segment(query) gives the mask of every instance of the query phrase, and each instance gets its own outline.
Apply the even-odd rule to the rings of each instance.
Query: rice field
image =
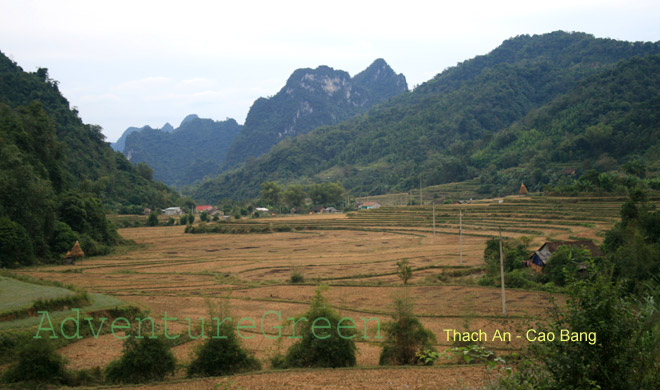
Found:
[[[353,369],[274,371],[269,369],[268,358],[278,349],[284,351],[289,344],[290,327],[285,327],[278,341],[264,335],[277,336],[276,326],[305,311],[318,283],[329,285],[325,295],[342,316],[353,318],[362,332],[361,318],[376,318],[382,323],[390,318],[392,298],[404,294],[414,301],[416,313],[424,325],[436,334],[438,351],[448,348],[454,341],[447,337],[446,329],[483,331],[490,335],[508,330],[514,337],[509,341],[487,339],[484,345],[500,354],[508,354],[524,347],[528,341],[515,337],[545,318],[553,298],[562,303],[562,297],[543,292],[512,289],[507,290],[507,316],[502,316],[500,289],[475,284],[484,269],[483,253],[486,241],[501,232],[504,237],[529,237],[531,251],[547,240],[592,239],[600,243],[604,234],[617,220],[622,198],[579,198],[510,197],[461,205],[435,205],[435,226],[432,206],[393,206],[345,214],[288,216],[223,222],[231,226],[287,226],[290,231],[246,234],[186,234],[182,226],[126,228],[119,231],[122,236],[135,241],[139,245],[107,256],[85,259],[76,265],[40,267],[22,271],[30,276],[72,284],[91,293],[108,295],[139,307],[155,318],[178,318],[171,325],[171,332],[187,332],[189,317],[194,325],[201,317],[210,320],[213,316],[211,308],[227,301],[232,319],[253,318],[258,326],[243,332],[250,337],[242,342],[264,365],[264,371],[227,378],[184,380],[182,370],[168,383],[139,387],[144,389],[159,388],[207,389],[219,385],[223,388],[294,388],[298,389],[337,388],[459,388],[477,386],[487,379],[483,367],[441,364],[431,367],[382,368],[377,366],[380,349],[377,320],[364,325],[366,339],[358,341],[358,367]],[[121,341],[105,335],[97,340],[86,339],[60,349],[74,368],[102,367],[121,354]],[[414,272],[406,287],[396,275],[396,262],[407,258]],[[175,346],[174,352],[181,363],[189,362],[197,340]],[[281,321],[271,315],[266,319],[263,332],[258,323],[268,311],[280,313]],[[304,283],[292,284],[290,279],[295,272],[304,276]],[[459,211],[462,215],[462,241],[459,235]],[[437,278],[446,272],[449,277]]]

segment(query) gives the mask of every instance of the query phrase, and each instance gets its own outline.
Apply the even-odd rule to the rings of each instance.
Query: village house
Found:
[[[323,213],[338,213],[338,210],[336,208],[332,207],[328,207],[323,210]]]
[[[169,216],[174,215],[179,215],[183,214],[183,213],[180,207],[170,207],[165,209],[164,210],[163,208],[162,213]]]
[[[579,241],[566,241],[546,242],[537,250],[532,253],[529,259],[524,263],[537,272],[542,272],[548,260],[557,249],[561,246],[568,246],[586,249],[594,256],[601,256],[603,255],[601,251],[592,241],[586,240]]]
[[[359,205],[358,204],[358,209],[361,210],[363,210],[376,209],[381,207],[381,204],[377,202],[366,202]]]
[[[197,214],[204,212],[208,214],[210,214],[214,211],[214,207],[209,205],[199,205],[201,206],[196,206],[195,211]]]

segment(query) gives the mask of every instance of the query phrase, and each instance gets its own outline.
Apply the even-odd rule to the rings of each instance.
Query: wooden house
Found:
[[[526,264],[534,270],[538,272],[542,272],[548,260],[557,249],[561,246],[568,246],[586,249],[594,256],[601,256],[603,255],[601,251],[592,241],[586,240],[579,241],[566,241],[546,242],[537,250],[532,253]]]

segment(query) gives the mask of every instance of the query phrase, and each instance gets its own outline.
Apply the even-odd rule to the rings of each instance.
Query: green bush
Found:
[[[547,328],[537,331],[554,332],[558,341],[562,332],[583,339],[566,342],[533,343],[514,375],[500,379],[499,387],[503,389],[601,389],[605,390],[628,389],[660,389],[660,359],[658,346],[660,342],[660,305],[650,297],[639,298],[626,295],[624,284],[613,284],[605,271],[589,280],[569,281],[567,292],[568,298],[565,306],[553,308]]]
[[[322,295],[323,287],[319,287],[316,291],[308,311],[296,319],[304,318],[308,320],[301,320],[296,324],[295,335],[300,339],[289,348],[283,360],[275,358],[276,361],[280,360],[281,367],[328,367],[333,368],[354,366],[356,362],[355,354],[356,346],[352,339],[356,334],[355,329],[341,329],[342,338],[339,335],[337,326],[341,318],[329,305],[327,301]],[[324,326],[329,325],[328,329],[319,329],[319,326]],[[312,327],[318,319],[317,328]]]
[[[296,267],[292,268],[292,273],[290,277],[289,282],[292,284],[304,283],[305,280],[304,275],[300,269]]]
[[[151,214],[150,212],[147,222],[147,226],[149,226],[153,227],[158,225],[159,224],[158,215],[156,212],[152,212]]]
[[[175,367],[175,359],[166,343],[163,339],[163,335],[153,339],[148,337],[137,339],[131,335],[124,341],[123,354],[120,359],[112,361],[105,369],[105,378],[107,383],[140,383],[151,381],[162,380],[166,375],[174,373]]]
[[[109,254],[111,250],[109,246],[101,244],[88,235],[86,234],[82,234],[79,241],[81,248],[85,254],[85,256],[96,256]]]
[[[188,368],[188,376],[216,376],[229,375],[242,372],[261,369],[261,365],[255,357],[249,355],[242,347],[230,323],[224,322],[218,333],[226,338],[214,338],[217,336],[216,331],[212,332],[214,337],[210,338],[195,351],[196,356]]]
[[[34,259],[34,252],[32,242],[27,232],[24,227],[5,216],[0,219],[0,254],[0,266],[5,267],[12,267],[20,265],[29,265],[33,263]]]
[[[167,226],[173,226],[175,222],[174,218],[173,217],[169,217],[167,222]]]
[[[4,374],[2,379],[6,383],[26,382],[36,384],[28,388],[38,388],[37,384],[60,384],[65,382],[67,375],[63,358],[55,351],[55,347],[46,339],[31,339],[19,350],[16,363],[12,364]]]
[[[80,240],[80,236],[69,227],[66,223],[57,221],[55,225],[54,233],[53,238],[51,241],[51,251],[55,254],[63,254],[70,250],[74,246],[75,242]]]
[[[425,329],[417,317],[413,314],[413,306],[409,298],[396,298],[394,301],[394,307],[393,320],[384,324],[385,339],[379,361],[379,365],[408,365],[420,363],[419,353],[423,351],[435,352],[433,345],[437,342],[434,334],[429,330]]]

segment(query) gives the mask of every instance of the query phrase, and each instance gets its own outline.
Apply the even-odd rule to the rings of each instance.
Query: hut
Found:
[[[75,264],[75,259],[84,257],[84,253],[80,246],[79,242],[77,241],[76,241],[72,249],[66,253],[63,259],[63,264]]]
[[[520,195],[528,195],[528,191],[524,183],[521,183],[521,186],[519,192]]]
[[[557,249],[561,246],[567,246],[585,249],[589,251],[594,257],[603,255],[602,251],[591,241],[587,240],[581,240],[577,241],[566,241],[546,242],[537,250],[532,253],[529,259],[525,263],[525,265],[529,266],[535,271],[542,272],[548,260]]]

